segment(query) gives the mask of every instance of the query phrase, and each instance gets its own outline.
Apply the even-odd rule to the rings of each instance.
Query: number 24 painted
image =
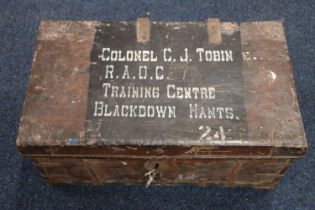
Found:
[[[212,129],[208,126],[201,125],[200,127],[199,125],[199,130],[203,132],[202,133],[200,137],[200,140],[207,140],[220,139],[224,141],[225,139],[225,134],[224,130],[222,126],[219,126],[219,131],[213,131],[212,133]]]

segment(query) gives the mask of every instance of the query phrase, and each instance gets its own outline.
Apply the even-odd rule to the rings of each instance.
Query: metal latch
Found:
[[[159,160],[149,160],[144,163],[144,168],[149,172],[147,172],[143,175],[148,177],[148,179],[145,186],[147,188],[150,186],[156,176],[159,175],[160,177],[162,176],[162,172],[169,168],[167,161]]]

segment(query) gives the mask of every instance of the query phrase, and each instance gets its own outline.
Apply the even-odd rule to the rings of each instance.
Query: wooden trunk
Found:
[[[221,22],[217,19],[209,19],[204,22],[152,22],[144,17],[134,21],[126,22],[66,21],[42,21],[39,30],[37,48],[35,53],[17,140],[17,147],[23,156],[31,157],[35,165],[48,183],[89,183],[97,185],[115,182],[121,182],[127,184],[142,183],[153,184],[170,184],[193,183],[201,185],[210,184],[221,184],[225,186],[250,186],[258,188],[274,188],[294,160],[303,156],[307,148],[291,67],[282,21],[247,22],[241,23]]]

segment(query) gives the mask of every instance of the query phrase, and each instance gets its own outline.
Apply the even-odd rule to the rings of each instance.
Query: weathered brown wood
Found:
[[[281,159],[261,159],[257,160],[249,159],[240,160],[232,159],[176,159],[165,160],[158,159],[154,162],[162,162],[167,165],[154,181],[155,185],[160,183],[167,184],[193,183],[198,184],[222,184],[226,186],[251,186],[259,188],[268,188],[273,187],[279,182],[278,178],[282,177],[284,172],[291,163],[289,160]],[[110,158],[77,159],[71,158],[33,158],[36,163],[37,168],[43,171],[43,175],[46,181],[50,183],[89,183],[97,185],[114,182],[129,183],[144,183],[147,177],[143,176],[147,171],[144,166],[147,160],[143,159],[117,158],[112,159]]]
[[[148,22],[147,18],[132,22],[54,21],[41,21],[37,47],[34,58],[16,145],[23,155],[31,157],[48,183],[91,183],[96,185],[113,182],[122,182],[128,184],[147,181],[144,175],[148,170],[144,165],[146,161],[155,160],[167,163],[166,169],[155,174],[153,184],[195,183],[200,185],[211,184],[222,184],[226,186],[251,186],[259,188],[272,188],[277,184],[293,160],[303,156],[307,147],[296,95],[292,71],[285,38],[282,21],[275,21],[236,23],[213,20],[201,22],[178,23]],[[104,136],[99,130],[105,127],[94,123],[89,116],[89,99],[92,79],[91,75],[97,65],[93,53],[98,45],[98,39],[111,30],[114,34],[112,44],[121,46],[123,42],[115,42],[116,37],[130,41],[129,49],[135,46],[139,48],[162,46],[158,41],[162,40],[166,43],[173,43],[169,40],[184,40],[180,47],[189,44],[186,39],[179,36],[173,38],[171,34],[183,33],[183,37],[192,30],[199,32],[190,36],[192,40],[204,38],[209,47],[224,45],[227,40],[234,40],[235,54],[242,56],[239,76],[242,81],[234,84],[236,89],[225,89],[242,96],[238,106],[244,103],[244,118],[234,124],[245,129],[226,138],[206,140],[201,138],[194,138],[206,127],[194,124],[199,120],[187,120],[178,114],[182,127],[177,127],[180,134],[169,129],[168,122],[149,119],[138,120],[130,120],[130,128],[124,126],[122,130],[117,130],[118,136],[126,136],[131,138],[120,139]],[[204,65],[173,62],[167,66],[175,76],[179,72],[184,72],[181,83],[200,82],[205,76],[186,73],[188,68],[198,72]],[[159,136],[153,139],[147,138],[133,138],[133,130],[149,125],[159,128]],[[106,127],[116,125],[122,128],[120,124],[126,119],[105,122]],[[216,69],[225,68],[227,64],[211,64],[205,68]],[[238,70],[238,63],[230,67]],[[163,82],[162,87],[174,80]],[[239,38],[239,48],[237,52],[237,38]],[[226,98],[217,98],[223,102]],[[153,84],[157,81],[149,81]],[[244,83],[243,87],[238,86]]]

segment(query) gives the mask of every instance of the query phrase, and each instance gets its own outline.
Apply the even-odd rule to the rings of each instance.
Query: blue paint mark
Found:
[[[75,145],[78,144],[78,139],[76,138],[71,138],[70,140],[69,138],[69,142],[71,145]]]

